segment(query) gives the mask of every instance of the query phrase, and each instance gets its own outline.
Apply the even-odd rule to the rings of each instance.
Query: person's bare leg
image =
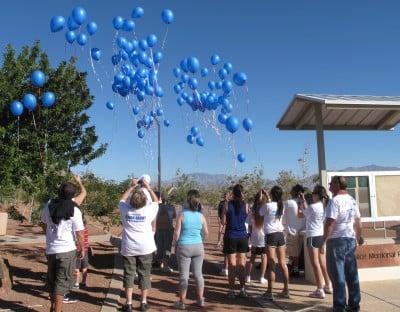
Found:
[[[268,264],[269,262],[268,271],[268,287],[267,292],[272,293],[275,281],[275,271],[276,261],[275,263],[276,248],[270,247],[268,247],[267,250]]]
[[[229,254],[228,256],[227,254],[229,266],[228,274],[229,288],[232,290],[234,290],[235,286],[236,270],[236,254]]]
[[[261,265],[261,276],[259,277],[264,278],[265,278],[265,277],[267,266],[268,261],[267,260],[267,255],[264,253],[262,253],[261,256],[262,260]]]
[[[324,277],[324,286],[327,287],[331,287],[331,283],[327,269],[326,264],[326,254],[319,251],[319,249],[317,249],[318,251],[319,262],[323,277]]]
[[[80,280],[80,273],[79,269],[76,269],[75,272],[76,279],[75,284],[79,284]]]
[[[282,290],[287,291],[289,288],[289,274],[287,265],[286,260],[286,247],[284,246],[282,246],[277,248],[277,255],[279,264],[283,273],[284,283],[284,289]]]
[[[125,288],[126,300],[126,304],[132,304],[132,300],[133,288]]]
[[[255,260],[256,256],[257,255],[252,253],[250,257],[250,259],[247,264],[247,276],[251,276],[254,265]]]
[[[224,257],[224,269],[228,270],[229,266],[228,256],[226,254]]]
[[[62,308],[64,296],[63,295],[55,294],[53,298],[54,298],[54,312],[62,312]]]
[[[322,289],[324,285],[323,284],[323,277],[322,272],[320,266],[318,254],[319,253],[319,249],[310,247],[308,247],[309,257],[310,257],[310,261],[312,265],[313,270],[316,281],[316,285],[318,289]]]
[[[88,272],[88,269],[86,268],[85,267],[82,271],[82,283],[85,284],[86,284]]]
[[[148,289],[144,289],[146,290],[141,290],[141,302],[147,302]],[[186,297],[186,294],[185,295]]]
[[[246,254],[244,253],[238,253],[237,256],[237,266],[238,276],[241,288],[242,287],[244,287],[246,282],[246,272],[245,268],[246,264]]]

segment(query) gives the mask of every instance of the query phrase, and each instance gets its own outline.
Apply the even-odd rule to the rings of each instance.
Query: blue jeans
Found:
[[[333,290],[333,312],[355,311],[359,311],[361,298],[359,280],[355,253],[356,247],[356,240],[352,238],[335,238],[327,240],[327,267],[329,276],[332,282]],[[348,290],[349,298],[346,306],[346,283]]]

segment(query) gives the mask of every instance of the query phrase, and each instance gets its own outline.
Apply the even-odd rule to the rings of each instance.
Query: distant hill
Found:
[[[400,168],[398,167],[381,166],[375,165],[366,165],[368,166],[356,167],[349,167],[338,171],[348,172],[349,171],[400,171]]]

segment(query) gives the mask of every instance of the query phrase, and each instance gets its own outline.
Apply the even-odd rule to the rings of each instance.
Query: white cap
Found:
[[[141,180],[146,181],[149,185],[151,181],[151,180],[150,176],[147,174],[143,174],[139,179],[140,182]]]

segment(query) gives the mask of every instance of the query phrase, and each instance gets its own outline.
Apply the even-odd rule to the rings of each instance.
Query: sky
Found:
[[[154,32],[160,42],[168,27],[160,20],[161,11],[166,7],[174,12],[175,20],[168,28],[168,34],[163,51],[164,57],[159,69],[159,82],[165,93],[161,100],[166,117],[171,123],[170,128],[162,127],[162,179],[171,179],[178,168],[185,173],[197,172],[235,174],[241,175],[257,167],[263,167],[266,178],[275,178],[280,170],[291,170],[296,174],[301,175],[299,160],[308,148],[307,162],[310,174],[318,171],[315,131],[279,131],[275,126],[296,93],[315,93],[367,95],[400,95],[400,1],[344,0],[250,1],[206,0],[97,1],[93,0],[72,1],[30,1],[14,0],[6,3],[0,13],[0,51],[10,42],[17,50],[39,39],[53,66],[64,60],[76,55],[79,70],[88,72],[88,83],[95,100],[88,112],[91,125],[95,125],[100,142],[109,144],[106,154],[87,165],[75,168],[76,172],[90,170],[104,178],[120,180],[132,174],[139,175],[145,172],[156,178],[157,170],[157,156],[155,126],[142,141],[137,136],[136,121],[128,108],[138,102],[133,96],[127,100],[113,93],[111,87],[114,71],[111,61],[116,33],[111,20],[118,15],[129,18],[134,7],[141,6],[145,9],[144,18],[137,20],[135,33],[140,39]],[[173,85],[177,82],[171,72],[184,57],[195,56],[211,71],[210,56],[215,53],[220,54],[222,61],[233,63],[233,71],[244,71],[248,77],[248,93],[244,87],[234,86],[235,95],[232,101],[235,115],[242,119],[247,117],[253,119],[254,127],[250,134],[242,129],[232,135],[221,126],[217,134],[204,122],[212,119],[210,113],[193,112],[188,105],[177,106]],[[334,170],[365,165],[400,166],[399,128],[389,132],[357,131],[325,132],[327,169]],[[86,9],[89,20],[95,21],[100,28],[84,48],[65,44],[64,32],[51,33],[49,25],[51,17],[57,15],[68,16],[74,7],[79,5]],[[198,126],[205,141],[205,147],[187,144],[186,139],[190,126]],[[102,59],[92,68],[89,55],[91,47],[99,47],[102,52]],[[238,164],[235,156],[240,152],[245,153],[247,161]],[[108,100],[116,105],[112,112],[104,106]],[[207,80],[203,79],[199,82],[204,90]],[[132,40],[133,34],[119,33]]]

